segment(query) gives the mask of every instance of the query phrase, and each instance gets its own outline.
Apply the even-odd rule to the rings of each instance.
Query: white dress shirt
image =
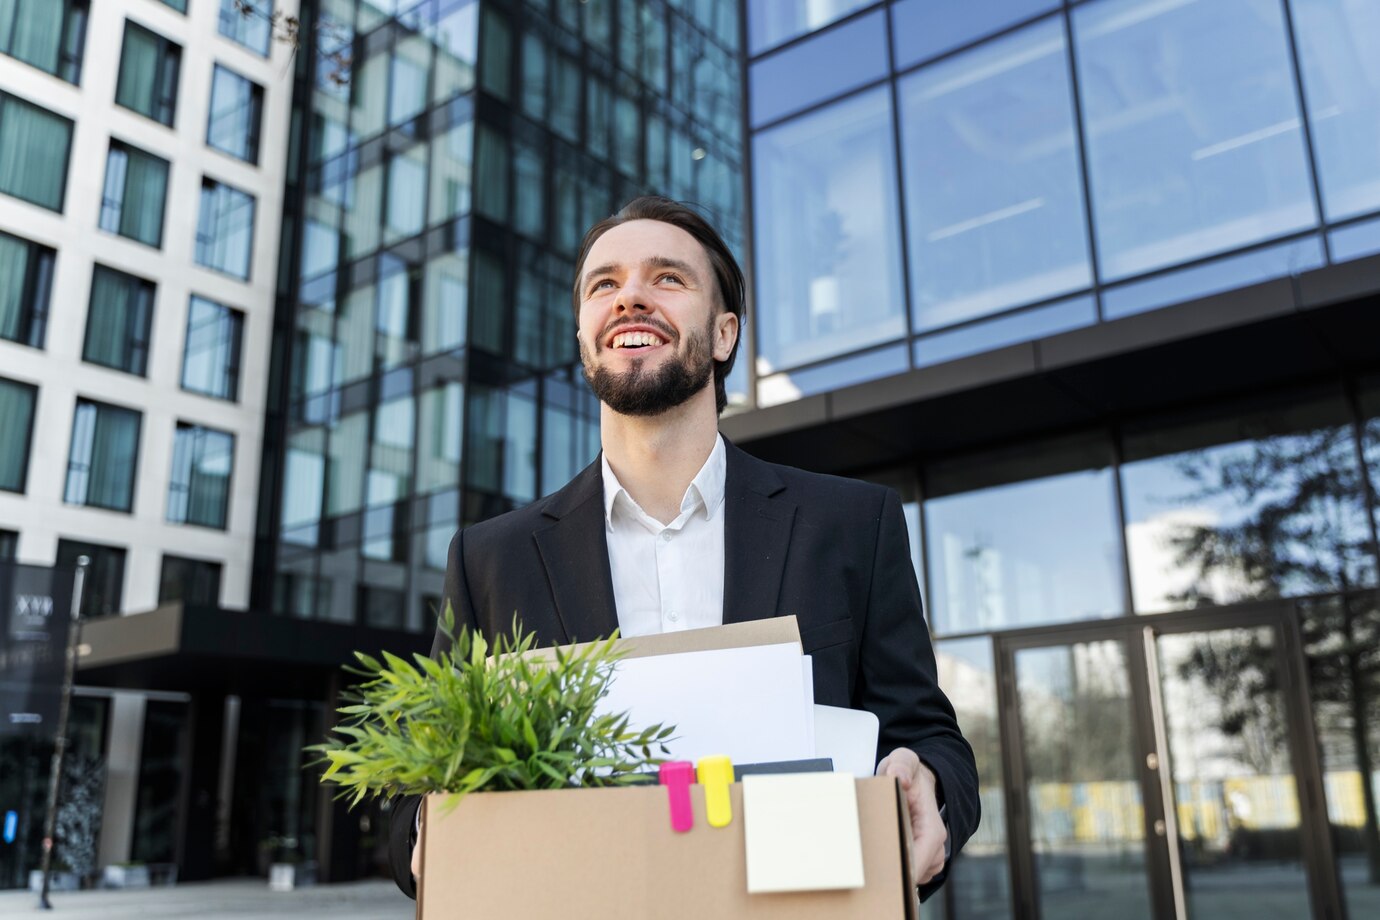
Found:
[[[602,460],[607,545],[620,634],[629,637],[722,625],[723,619],[724,527],[724,495],[726,453],[722,437],[716,435],[715,447],[683,495],[678,517],[666,526],[646,513],[620,484],[605,456]]]

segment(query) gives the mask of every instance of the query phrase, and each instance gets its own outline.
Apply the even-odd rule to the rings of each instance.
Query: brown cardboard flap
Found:
[[[798,649],[801,645],[797,619],[793,616],[773,617],[700,629],[658,634],[617,640],[616,647],[626,659],[687,652],[703,651],[793,643]],[[554,661],[554,648],[533,649],[529,654]],[[590,643],[583,643],[565,647],[580,650]]]
[[[722,830],[708,827],[702,786],[691,786],[695,825],[688,834],[671,831],[666,790],[658,786],[472,794],[447,814],[439,796],[427,797],[418,910],[420,920],[458,920],[519,917],[532,920],[645,920],[651,916],[668,920],[914,920],[914,895],[902,851],[910,830],[901,824],[896,780],[876,777],[856,780],[866,885],[854,890],[748,895],[740,784],[731,785],[733,822]]]

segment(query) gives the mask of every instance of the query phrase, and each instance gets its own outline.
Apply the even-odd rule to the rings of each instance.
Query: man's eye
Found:
[[[661,275],[659,279],[661,281],[672,281],[678,284],[682,284],[684,283],[681,277],[672,273]]]
[[[608,287],[612,287],[613,283],[611,279],[604,279],[595,283],[591,288],[591,292],[599,291]]]

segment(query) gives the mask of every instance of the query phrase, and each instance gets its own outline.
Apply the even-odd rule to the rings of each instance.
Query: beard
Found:
[[[713,374],[714,364],[710,349],[710,337],[715,323],[713,314],[703,329],[692,331],[685,339],[684,353],[675,356],[654,371],[645,370],[645,359],[634,359],[626,371],[616,373],[603,366],[594,366],[593,357],[582,341],[580,347],[584,376],[597,398],[619,414],[634,416],[655,416],[681,405],[707,386]],[[677,339],[673,336],[667,344],[676,347]],[[596,346],[596,352],[604,350],[604,346]]]

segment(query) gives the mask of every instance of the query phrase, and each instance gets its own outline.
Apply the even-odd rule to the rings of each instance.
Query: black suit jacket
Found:
[[[955,854],[980,819],[976,769],[971,748],[961,734],[950,703],[937,685],[935,658],[923,614],[899,496],[887,487],[765,463],[726,442],[724,623],[790,614],[797,616],[805,653],[812,654],[816,703],[869,710],[880,718],[879,758],[897,747],[911,747],[938,777]],[[454,608],[457,624],[479,629],[487,637],[510,631],[515,611],[542,646],[603,638],[618,628],[606,539],[601,463],[597,460],[562,489],[526,507],[464,529],[451,542],[444,597]],[[416,897],[410,872],[411,836],[418,800],[410,797],[395,805],[390,852],[395,878],[404,892]],[[922,897],[942,883],[943,875],[922,889]],[[432,653],[437,654],[444,638],[438,631]]]

